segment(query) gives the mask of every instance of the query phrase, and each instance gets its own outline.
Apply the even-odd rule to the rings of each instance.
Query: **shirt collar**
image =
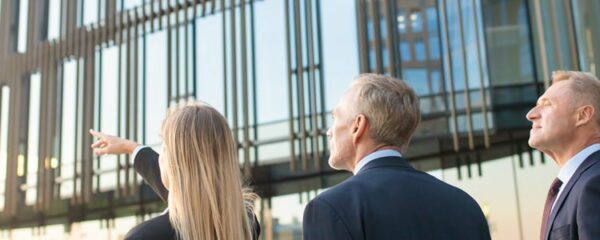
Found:
[[[366,164],[367,164],[372,161],[379,158],[388,157],[402,157],[402,155],[398,151],[390,149],[386,149],[382,150],[379,150],[369,154],[360,160],[357,164],[353,172],[355,176]]]
[[[595,152],[600,150],[600,144],[592,144],[579,152],[566,162],[566,163],[560,170],[557,177],[565,184],[569,181],[577,169],[583,162],[586,159]]]

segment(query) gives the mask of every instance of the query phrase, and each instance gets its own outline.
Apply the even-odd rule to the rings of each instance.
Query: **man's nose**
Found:
[[[534,121],[532,120],[539,118],[539,114],[537,108],[538,107],[534,107],[526,114],[526,118],[530,121]]]

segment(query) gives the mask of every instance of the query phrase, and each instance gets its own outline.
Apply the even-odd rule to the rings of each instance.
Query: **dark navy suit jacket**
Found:
[[[467,194],[461,190],[439,180],[431,175],[414,169],[401,157],[386,157],[374,160],[363,167],[358,174],[322,193],[308,203],[304,213],[304,240],[325,239],[351,239],[355,240],[364,239],[447,239],[451,240],[490,239],[490,235],[486,219],[477,203]]]
[[[600,163],[600,151],[597,151],[588,157],[577,169],[574,174],[564,188],[557,200],[553,208],[548,221],[548,229],[545,234],[545,239],[600,239]]]
[[[159,156],[155,151],[148,147],[140,149],[140,150],[135,157],[134,162],[134,168],[143,178],[146,182],[162,200],[166,203],[168,198],[168,192],[162,183],[158,162]],[[127,233],[125,237],[126,240],[149,239],[165,240],[172,239],[176,239],[176,234],[169,220],[168,212],[166,213],[146,221],[136,226]],[[249,212],[249,216],[253,216],[253,238],[254,240],[258,239],[261,230],[260,225],[254,213]]]

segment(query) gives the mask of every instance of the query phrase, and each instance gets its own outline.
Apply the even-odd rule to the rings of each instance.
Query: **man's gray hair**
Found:
[[[600,127],[600,81],[592,74],[587,72],[571,71],[554,71],[552,77],[552,82],[554,83],[562,81],[568,81],[572,82],[570,86],[576,101],[578,105],[582,105],[589,104],[593,106],[595,110],[595,120],[597,127]]]
[[[356,114],[364,114],[369,121],[371,137],[378,144],[385,144],[399,147],[403,149],[408,145],[412,136],[420,121],[419,101],[414,91],[405,82],[389,76],[374,74],[363,74],[358,76],[352,84],[356,89],[356,100],[354,108]]]

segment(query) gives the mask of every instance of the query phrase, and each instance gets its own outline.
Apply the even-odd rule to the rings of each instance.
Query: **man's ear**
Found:
[[[595,118],[595,109],[593,106],[589,105],[584,105],[576,110],[576,121],[575,126],[578,127],[586,124],[591,121]]]
[[[354,119],[352,125],[352,139],[354,144],[355,144],[365,135],[369,125],[368,120],[365,115],[361,114],[358,114]]]

